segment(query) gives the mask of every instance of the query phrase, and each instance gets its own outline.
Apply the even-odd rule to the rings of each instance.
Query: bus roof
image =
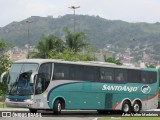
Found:
[[[34,63],[41,64],[49,62],[56,63],[72,64],[81,65],[95,66],[108,67],[118,68],[133,69],[138,69],[136,70],[140,69],[138,70],[142,69],[142,68],[137,67],[133,67],[122,65],[117,65],[113,63],[102,62],[96,61],[75,61],[77,62],[71,61],[67,61],[60,59],[23,59],[25,60],[20,60],[13,62],[16,63]],[[145,70],[145,69],[144,67],[143,70]],[[148,67],[147,69],[149,70]]]

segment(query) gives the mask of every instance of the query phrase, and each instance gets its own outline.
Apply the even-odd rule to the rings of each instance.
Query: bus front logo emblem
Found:
[[[150,93],[151,89],[148,85],[145,85],[141,87],[141,91],[146,94]]]

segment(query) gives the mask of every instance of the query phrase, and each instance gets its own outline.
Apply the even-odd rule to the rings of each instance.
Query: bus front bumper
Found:
[[[11,107],[22,108],[29,108],[33,103],[32,99],[27,99],[22,102],[14,101],[10,101],[10,99],[6,98],[5,103],[7,107]]]

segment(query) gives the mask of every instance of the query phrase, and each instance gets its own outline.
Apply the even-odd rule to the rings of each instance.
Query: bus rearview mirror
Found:
[[[9,72],[7,71],[5,72],[3,72],[0,77],[0,81],[2,84],[4,76]]]
[[[35,76],[39,73],[35,72],[33,74],[32,72],[30,79],[30,83],[34,83],[34,80]]]

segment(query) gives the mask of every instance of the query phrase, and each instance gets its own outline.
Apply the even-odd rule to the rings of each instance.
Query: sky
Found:
[[[73,6],[80,6],[80,8],[76,10],[76,14],[81,15],[93,15],[97,16],[97,15],[103,18],[111,20],[121,20],[129,22],[146,22],[151,23],[160,22],[160,0],[0,0],[0,27],[3,27],[8,24],[14,21],[19,21],[23,20],[32,16],[43,16],[41,17],[53,16],[54,18],[68,14],[73,14],[73,10],[68,8],[68,7]]]

